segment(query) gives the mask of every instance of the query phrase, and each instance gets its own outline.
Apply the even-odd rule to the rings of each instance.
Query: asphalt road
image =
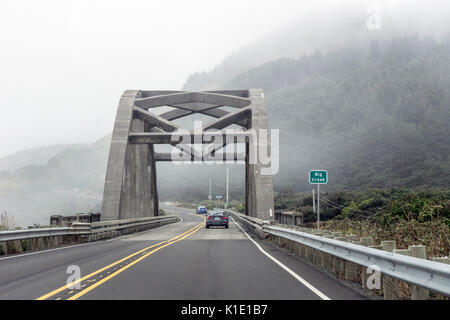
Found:
[[[167,207],[182,217],[183,221],[137,234],[109,240],[55,249],[33,253],[0,258],[0,299],[156,299],[334,299],[364,299],[363,296],[310,266],[270,245],[258,240],[251,240],[236,223],[230,222],[230,229],[216,228],[205,229],[202,216],[196,216],[193,210]],[[67,289],[65,285],[68,278],[73,275],[74,270],[79,270],[81,277],[77,287]]]

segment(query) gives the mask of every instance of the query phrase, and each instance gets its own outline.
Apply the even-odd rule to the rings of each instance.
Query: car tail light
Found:
[[[214,219],[212,218],[214,217],[211,216],[207,217],[207,219]]]
[[[228,219],[228,217],[224,216],[220,218],[226,220]]]

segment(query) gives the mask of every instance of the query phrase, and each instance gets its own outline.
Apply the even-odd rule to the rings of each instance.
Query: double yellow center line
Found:
[[[114,277],[147,257],[163,248],[171,245],[186,238],[196,232],[205,225],[205,220],[203,222],[190,229],[183,233],[172,238],[147,247],[132,254],[95,271],[71,283],[65,285],[42,296],[35,300],[45,300],[65,290],[71,290],[74,286],[99,274],[117,265],[134,257],[139,254],[144,253],[138,258],[133,259],[133,261],[129,263],[105,277],[72,296],[71,296],[66,300],[74,300],[80,297]],[[156,248],[148,252],[147,251],[153,248]]]

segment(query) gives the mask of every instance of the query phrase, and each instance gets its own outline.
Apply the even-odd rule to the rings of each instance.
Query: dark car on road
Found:
[[[204,206],[198,206],[196,210],[196,213],[199,214],[206,214],[207,212],[207,208]]]
[[[206,228],[208,228],[212,226],[224,226],[225,228],[229,228],[229,219],[228,214],[223,211],[217,210],[215,210],[211,212],[206,216]]]

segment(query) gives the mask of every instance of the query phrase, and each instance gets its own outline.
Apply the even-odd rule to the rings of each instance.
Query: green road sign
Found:
[[[309,173],[309,183],[312,184],[327,184],[328,180],[328,174],[327,170],[310,170]]]
[[[216,199],[222,199],[222,195],[216,195]]]

